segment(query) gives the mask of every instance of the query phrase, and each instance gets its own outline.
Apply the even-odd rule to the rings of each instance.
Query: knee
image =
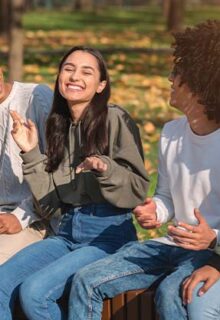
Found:
[[[19,294],[21,303],[25,311],[26,310],[27,310],[34,307],[34,305],[41,303],[40,301],[41,301],[43,295],[41,291],[42,283],[38,282],[40,281],[33,280],[28,278],[28,279],[24,281],[20,287]]]
[[[73,287],[76,288],[72,291],[76,291],[74,290],[77,289],[77,292],[85,291],[89,291],[92,290],[93,284],[93,279],[94,279],[93,275],[90,275],[89,270],[88,268],[83,268],[75,274],[73,282]]]
[[[200,289],[203,285],[205,283],[201,282],[195,288],[193,292],[191,304],[190,302],[187,306],[188,316],[190,320],[202,319],[218,319],[219,313],[215,318],[214,315],[215,311],[215,307],[212,306],[215,305],[215,297],[208,294],[201,297],[198,294],[198,293]],[[211,316],[210,318],[210,314],[214,317],[212,318]],[[216,306],[217,308],[217,304],[216,302]],[[210,313],[209,315],[209,311],[211,311]]]

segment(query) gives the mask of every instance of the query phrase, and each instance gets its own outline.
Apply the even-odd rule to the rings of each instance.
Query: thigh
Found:
[[[97,291],[102,298],[108,297],[112,297],[122,292],[130,290],[147,288],[154,282],[162,277],[166,271],[166,258],[165,254],[162,254],[164,247],[158,243],[149,241],[144,244],[143,243],[133,242],[123,247],[115,254],[94,263],[83,269],[74,277],[73,286],[71,293],[71,298],[74,299],[75,292],[75,288],[83,282],[94,291]]]
[[[200,297],[199,295],[198,297],[198,292],[203,283],[198,284],[198,286],[194,289],[192,302],[191,303],[187,305],[187,308],[189,320],[219,320],[220,318],[220,281],[219,281],[213,285],[205,294]]]
[[[207,260],[211,257],[212,254],[213,253],[207,250],[199,251],[186,250],[178,247],[173,247],[172,253],[170,257],[172,260],[172,266],[171,273],[167,275],[158,287],[156,294],[156,299],[159,294],[168,296],[172,299],[175,295],[181,297],[182,284],[183,280],[190,275],[196,269],[204,265]]]
[[[0,287],[3,288],[4,287],[6,291],[12,290],[25,280],[28,276],[37,271],[48,265],[55,260],[56,260],[65,254],[69,252],[64,243],[60,240],[55,237],[54,238],[50,238],[38,242],[28,246],[20,251],[2,265],[0,267],[1,276],[0,281]]]
[[[16,234],[1,234],[0,237],[0,264],[2,264],[6,261],[16,253],[27,246],[40,240],[42,240],[44,235],[38,230],[36,230],[31,228],[27,228]]]
[[[62,295],[64,290],[72,280],[74,274],[78,271],[83,267],[93,262],[106,256],[107,254],[104,250],[91,246],[87,246],[79,248],[68,253],[43,268],[27,278],[22,285],[21,294],[33,289],[32,295],[36,294],[43,299],[46,297],[51,297],[54,299],[58,299]]]
[[[176,299],[182,299],[182,284],[183,280],[191,274],[191,267],[186,264],[182,266],[180,266],[174,270],[169,274],[168,273],[158,286],[156,292],[156,304],[161,298],[164,299],[167,297],[172,301]]]

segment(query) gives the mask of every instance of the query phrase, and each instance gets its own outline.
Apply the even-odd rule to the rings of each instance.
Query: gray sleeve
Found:
[[[99,156],[107,165],[107,170],[102,174],[97,174],[97,178],[99,182],[102,194],[105,199],[112,204],[118,207],[125,208],[133,208],[142,203],[143,203],[146,197],[149,181],[145,168],[143,158],[143,153],[141,141],[138,128],[137,127],[133,120],[127,117],[120,117],[118,120],[118,128],[114,135],[114,143],[112,143],[112,150],[113,148],[112,156]]]
[[[39,145],[29,152],[21,154],[23,162],[23,170],[25,179],[29,185],[31,189],[33,195],[35,207],[37,214],[46,218],[54,214],[56,210],[60,207],[60,200],[57,194],[53,179],[53,175],[45,170],[45,166],[46,156],[40,153]]]

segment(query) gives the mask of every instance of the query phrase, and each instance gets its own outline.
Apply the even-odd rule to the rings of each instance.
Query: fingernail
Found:
[[[199,292],[199,296],[201,296],[205,293],[202,291],[201,291]]]

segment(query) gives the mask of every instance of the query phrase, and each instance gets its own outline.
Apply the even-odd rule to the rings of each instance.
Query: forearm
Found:
[[[60,204],[60,201],[57,194],[53,180],[52,174],[45,171],[45,166],[46,156],[41,154],[38,146],[29,152],[21,154],[23,161],[23,169],[24,177],[30,187],[31,191],[33,195],[35,205],[35,209],[40,216],[47,216],[53,214],[57,209]]]
[[[107,163],[108,168],[104,173],[96,175],[100,185],[102,196],[108,201],[116,206],[126,208],[135,208],[138,204],[143,203],[146,197],[149,181],[146,174],[143,168],[142,172],[134,172],[130,169],[123,166],[119,164],[115,161],[106,156],[102,156],[103,161]]]

